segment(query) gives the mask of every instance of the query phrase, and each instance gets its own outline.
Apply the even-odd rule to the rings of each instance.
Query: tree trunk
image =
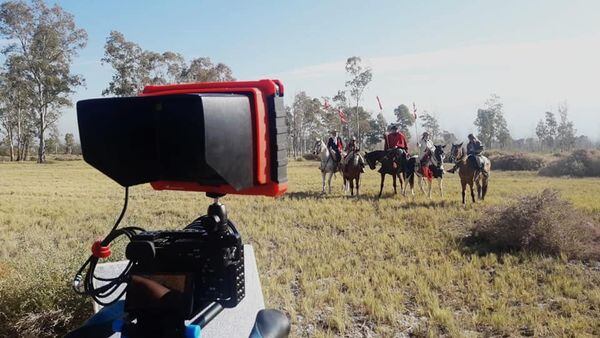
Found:
[[[15,159],[15,154],[13,142],[13,132],[12,127],[8,128],[7,129],[7,134],[9,146],[10,157],[10,161],[14,161]]]
[[[42,107],[42,111],[40,112],[39,139],[38,159],[38,163],[43,163],[46,161],[45,154],[45,141],[44,137],[45,127],[45,113]]]
[[[24,141],[22,155],[23,153],[22,161],[24,160],[28,160],[29,150],[29,139],[28,139]]]

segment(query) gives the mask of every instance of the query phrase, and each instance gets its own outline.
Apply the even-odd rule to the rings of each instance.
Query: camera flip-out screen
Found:
[[[84,100],[77,103],[78,123],[84,160],[123,186],[151,183],[155,189],[188,190],[275,196],[286,191],[286,143],[287,133],[281,93],[264,91],[265,85],[280,83],[267,80],[253,82],[244,82],[195,84],[149,87],[140,97],[121,97]]]

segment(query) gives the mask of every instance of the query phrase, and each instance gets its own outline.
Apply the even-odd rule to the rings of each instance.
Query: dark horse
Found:
[[[358,151],[351,151],[347,156],[346,160],[346,164],[342,166],[342,173],[344,184],[344,190],[348,192],[348,185],[352,196],[354,196],[354,187],[356,184],[356,195],[359,196],[360,180],[360,176],[362,172],[362,165],[359,161],[359,155]]]
[[[365,159],[371,170],[375,170],[377,162],[381,163],[381,168],[378,170],[381,176],[379,197],[381,197],[385,179],[385,175],[391,175],[393,179],[394,194],[397,194],[397,185],[396,180],[399,179],[401,189],[403,188],[404,178],[408,178],[411,187],[414,186],[414,160],[407,159],[404,152],[400,150],[385,151],[383,150],[377,150],[365,154]]]

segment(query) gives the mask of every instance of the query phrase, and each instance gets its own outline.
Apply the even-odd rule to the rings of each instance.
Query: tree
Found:
[[[547,137],[548,133],[547,132],[548,128],[546,124],[543,120],[539,120],[535,130],[536,136],[538,137],[541,147],[543,148],[546,142]]]
[[[446,130],[443,130],[441,134],[441,138],[444,144],[451,144],[456,143],[458,139],[457,138],[454,133],[452,133]]]
[[[505,119],[501,111],[496,113],[496,134],[495,138],[499,145],[502,149],[506,148],[512,142],[512,138]]]
[[[57,126],[56,125],[52,125],[49,130],[49,135],[47,139],[46,140],[46,148],[47,146],[46,152],[52,151],[55,155],[58,154],[58,150],[61,145],[60,142],[60,132]]]
[[[436,118],[432,115],[427,112],[426,112],[420,116],[422,123],[421,125],[423,129],[429,133],[433,142],[436,142],[440,132],[440,127],[438,122]]]
[[[232,75],[231,69],[226,65],[222,63],[215,65],[212,62],[209,57],[201,57],[191,61],[190,65],[182,71],[182,77],[179,82],[216,82],[231,81],[235,80]]]
[[[370,131],[366,135],[366,143],[369,148],[372,148],[381,142],[385,133],[387,129],[387,122],[385,118],[382,113],[378,113],[375,119],[370,119],[369,123],[370,127]]]
[[[102,95],[131,96],[140,93],[146,85],[157,85],[170,83],[193,82],[210,82],[233,81],[232,70],[224,63],[213,64],[209,57],[201,57],[193,59],[188,65],[181,54],[169,51],[161,53],[145,50],[135,43],[127,40],[121,32],[112,31],[106,41],[104,56],[101,60],[103,64],[109,64],[114,70],[113,77],[107,88],[103,90]]]
[[[568,151],[573,149],[575,145],[576,139],[575,133],[576,133],[573,122],[568,120],[568,107],[566,102],[559,104],[558,111],[560,118],[560,123],[557,128],[557,145],[561,151]]]
[[[394,113],[396,117],[396,121],[399,126],[400,131],[405,135],[408,140],[412,137],[410,133],[409,128],[414,125],[415,121],[414,115],[410,112],[408,107],[402,103],[401,105],[394,109]]]
[[[316,98],[312,98],[302,91],[295,95],[294,101],[291,108],[292,128],[294,134],[293,141],[294,153],[306,153],[312,145],[311,141],[325,133],[321,119],[322,112],[320,101]]]
[[[74,135],[71,133],[66,133],[64,138],[65,144],[65,153],[68,154],[72,154],[73,152],[73,148],[75,144],[75,142]]]
[[[545,119],[539,121],[536,127],[536,134],[538,137],[540,144],[542,148],[546,148],[552,150],[555,148],[557,133],[558,124],[556,120],[555,115],[551,112],[545,112]]]
[[[39,141],[38,152],[38,162],[45,162],[45,131],[56,122],[60,115],[61,109],[71,105],[70,97],[75,87],[83,84],[83,77],[71,73],[71,65],[79,50],[85,47],[87,40],[87,34],[84,29],[77,28],[72,15],[64,11],[60,6],[56,5],[50,8],[41,0],[34,0],[31,5],[23,1],[12,1],[4,2],[0,7],[0,35],[9,42],[3,53],[8,58],[16,58],[23,69],[27,86],[26,92],[35,121],[36,135]]]
[[[486,147],[491,148],[495,140],[502,148],[507,146],[512,139],[505,119],[503,115],[503,105],[500,100],[500,97],[492,93],[490,97],[485,103],[485,107],[482,109],[478,109],[476,118],[474,122],[475,125],[478,129],[478,135],[480,139]]]
[[[30,136],[26,135],[32,128],[35,116],[31,112],[29,90],[28,84],[24,70],[24,65],[21,58],[16,56],[9,56],[5,61],[4,66],[0,75],[0,127],[5,128],[6,138],[6,142],[8,143],[10,159],[19,161],[24,159],[24,154],[23,150],[25,138]]]
[[[356,131],[358,141],[359,139],[359,144],[362,143],[361,130],[361,120],[359,110],[360,101],[365,89],[372,79],[372,70],[368,67],[363,67],[361,63],[361,57],[354,56],[347,59],[345,67],[346,72],[353,78],[346,82],[346,87],[349,89],[350,95],[354,100],[355,106],[355,113],[357,130]]]

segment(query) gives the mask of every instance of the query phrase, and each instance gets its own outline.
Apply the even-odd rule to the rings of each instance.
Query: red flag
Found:
[[[325,100],[323,106],[324,109],[328,109],[330,107],[328,102],[329,101]]]
[[[383,110],[383,108],[379,97],[377,96],[376,95],[377,100],[380,110]]]
[[[340,109],[339,108],[338,113],[340,119],[343,123],[347,123],[347,119],[345,113]]]

